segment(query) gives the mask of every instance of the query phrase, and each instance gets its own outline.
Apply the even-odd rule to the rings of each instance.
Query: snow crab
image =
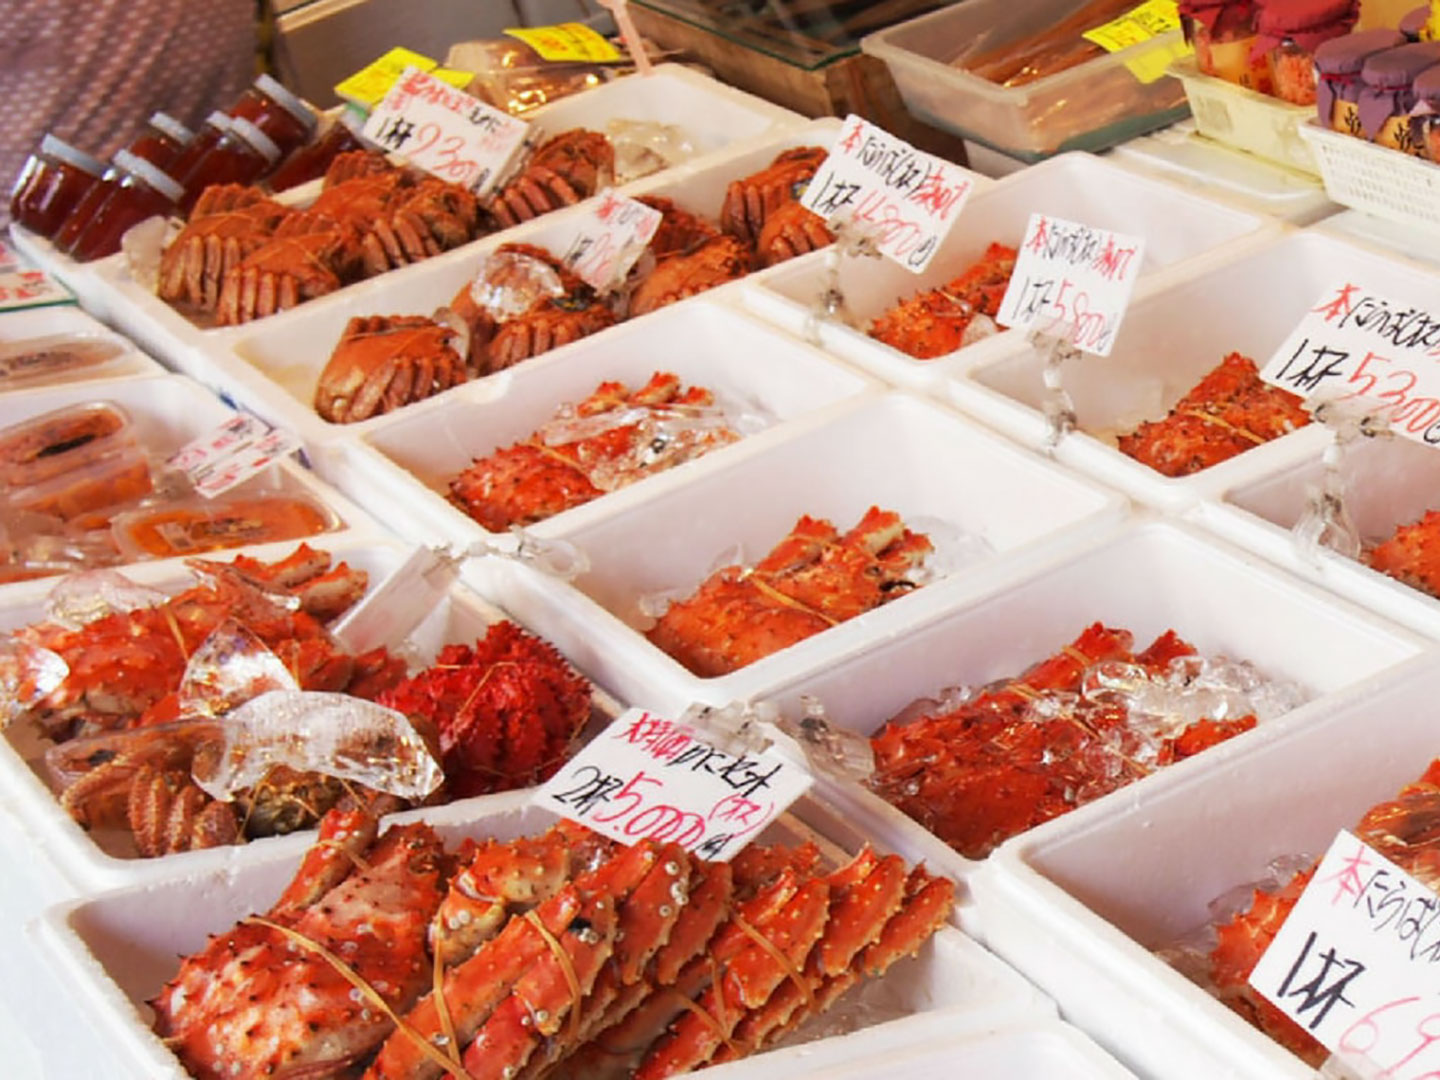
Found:
[[[695,674],[705,678],[727,674],[823,630],[879,606],[915,588],[908,576],[934,548],[926,536],[909,531],[897,514],[871,507],[856,526],[843,535],[828,521],[805,516],[769,554],[752,567],[728,566],[709,576],[689,599],[673,604],[647,633],[649,639]]]
[[[611,182],[614,170],[614,150],[608,138],[599,133],[578,128],[562,132],[548,139],[535,150],[517,176],[508,182],[485,203],[485,211],[498,228],[510,227],[589,197]]]
[[[316,384],[315,409],[322,418],[334,423],[349,423],[372,418],[459,385],[469,377],[466,364],[456,347],[459,335],[453,330],[423,316],[358,316],[351,318]]]
[[[1018,256],[1014,248],[992,242],[978,261],[958,276],[940,287],[920,293],[891,307],[874,321],[868,332],[870,336],[916,359],[932,359],[957,350],[965,343],[966,332],[977,315],[992,317],[998,312]]]

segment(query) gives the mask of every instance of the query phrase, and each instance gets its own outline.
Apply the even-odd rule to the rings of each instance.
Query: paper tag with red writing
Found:
[[[382,148],[403,156],[414,165],[442,179],[464,186],[483,197],[504,173],[524,142],[529,125],[414,67],[409,67],[370,114],[361,133]]]
[[[75,302],[74,296],[58,282],[44,271],[18,265],[0,271],[0,311],[15,310]]]
[[[1037,330],[1064,339],[1085,352],[1109,356],[1143,261],[1144,239],[1036,213],[1030,217],[1014,270],[995,319],[1002,326]]]
[[[625,712],[536,792],[533,802],[614,839],[631,844],[643,839],[677,843],[703,859],[724,861],[734,856],[810,787],[813,778],[800,764],[770,748],[761,752],[725,751],[714,746],[710,734],[687,723],[665,719],[638,708]]]
[[[1435,977],[1440,968],[1440,896],[1343,829],[1319,864],[1312,879],[1249,978],[1251,985],[1361,1075],[1389,1080],[1420,1080],[1440,1075],[1440,988]]]
[[[973,188],[974,177],[956,165],[924,153],[854,114],[848,116],[826,159],[807,186],[800,200],[803,205],[827,220],[850,221],[873,240],[881,253],[916,274],[924,270],[953,226]]]
[[[574,236],[562,255],[562,262],[594,289],[603,292],[618,285],[624,278],[656,232],[663,218],[661,212],[636,200],[606,189],[590,212],[579,219]]]
[[[1348,401],[1370,410],[1399,434],[1427,445],[1440,445],[1440,308],[1434,311],[1384,296],[1346,281],[1325,292],[1260,372],[1263,381],[1315,401]]]
[[[254,476],[300,448],[301,440],[292,433],[271,427],[253,415],[238,413],[219,427],[187,444],[168,459],[166,464],[185,473],[198,493],[208,498],[217,496]]]

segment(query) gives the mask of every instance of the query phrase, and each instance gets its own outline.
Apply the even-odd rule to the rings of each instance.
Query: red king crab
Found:
[[[993,317],[998,311],[1016,262],[1017,250],[1000,244],[991,244],[978,262],[941,287],[922,292],[893,306],[876,319],[868,332],[870,336],[917,359],[931,359],[953,352],[961,347],[971,323],[979,315]]]
[[[509,227],[590,197],[611,182],[614,169],[614,149],[604,134],[573,128],[549,138],[534,151],[518,174],[486,201],[485,211],[497,228]]]
[[[705,579],[691,598],[671,605],[646,636],[699,677],[713,677],[729,673],[904,594],[916,586],[906,577],[934,549],[928,539],[907,529],[897,514],[871,507],[853,529],[842,535],[830,522],[805,516],[770,553],[753,567],[727,566]]]
[[[190,958],[155,1000],[156,1029],[196,1077],[349,1076],[363,1063],[367,1080],[418,1080],[541,1077],[664,1077],[762,1050],[835,1002],[847,989],[916,951],[949,918],[953,883],[867,849],[828,872],[814,846],[750,846],[730,863],[702,863],[677,845],[644,840],[627,849],[565,822],[536,839],[467,842],[449,858],[424,824],[392,829],[377,841],[365,820],[333,810],[294,881],[265,917],[245,919]]]
[[[1440,511],[1427,511],[1418,521],[1399,525],[1390,538],[1372,547],[1362,558],[1369,566],[1410,586],[1440,598]]]
[[[424,316],[358,316],[351,318],[316,384],[315,409],[322,418],[333,423],[349,423],[367,419],[437,394],[467,380],[467,363],[458,350],[459,335],[452,329]]]

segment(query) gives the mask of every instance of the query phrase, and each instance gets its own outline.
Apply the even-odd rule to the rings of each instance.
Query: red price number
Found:
[[[1408,996],[1382,1004],[1358,1019],[1343,1033],[1335,1049],[1341,1054],[1364,1059],[1381,1071],[1373,1073],[1373,1080],[1440,1080],[1440,1015],[1440,998]]]
[[[1422,434],[1426,442],[1440,442],[1440,432],[1430,432],[1440,421],[1440,399],[1411,393],[1421,379],[1416,373],[1398,365],[1386,356],[1369,351],[1346,382],[1356,387],[1345,398],[1366,398],[1381,402],[1386,420],[1414,434]]]

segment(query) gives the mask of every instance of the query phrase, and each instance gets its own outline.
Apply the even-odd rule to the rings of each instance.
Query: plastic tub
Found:
[[[1357,686],[1340,701],[1318,701],[1293,714],[1271,738],[1237,740],[1146,784],[1130,801],[1094,805],[1034,831],[998,852],[974,887],[987,914],[986,943],[1058,998],[1063,1014],[1141,1074],[1185,1080],[1221,1075],[1249,1080],[1302,1080],[1316,1073],[1151,953],[1209,921],[1207,905],[1214,897],[1262,877],[1268,861],[1284,855],[1322,855],[1340,828],[1351,828],[1367,809],[1416,779],[1440,749],[1432,714],[1440,682],[1433,657],[1424,657]]]
[[[1138,293],[1182,273],[1182,264],[1223,245],[1233,248],[1258,240],[1276,228],[1270,221],[1109,161],[1083,154],[1071,154],[1034,166],[975,193],[929,267],[918,276],[885,259],[843,259],[838,282],[857,324],[862,328],[901,299],[943,284],[974,263],[991,242],[1020,245],[1031,213],[1041,212],[1094,226],[1144,236],[1145,248]],[[900,386],[915,389],[933,389],[944,358],[917,360],[837,320],[812,324],[811,311],[828,284],[825,253],[813,253],[749,278],[741,289],[751,309],[797,335],[816,333],[823,348]],[[1024,333],[1006,332],[960,353],[994,349],[1001,340],[1024,340]]]
[[[1316,176],[1320,170],[1310,146],[1298,133],[1298,128],[1316,114],[1313,107],[1299,106],[1201,72],[1192,57],[1174,63],[1169,71],[1183,83],[1198,132],[1218,141],[1276,163]]]
[[[1437,281],[1407,266],[1327,236],[1309,232],[1290,235],[1132,303],[1109,358],[1086,357],[1065,364],[1062,378],[1078,413],[1078,429],[1060,441],[1055,458],[1155,506],[1179,511],[1238,485],[1254,481],[1318,454],[1329,436],[1319,425],[1310,425],[1187,477],[1169,478],[1119,452],[1113,443],[1115,433],[1132,431],[1143,419],[1160,419],[1179,398],[1234,350],[1263,366],[1316,301],[1333,289],[1341,272],[1385,294],[1422,302]],[[1008,346],[967,366],[962,361],[948,365],[946,391],[952,403],[1028,445],[1043,446],[1046,433],[1042,410],[1042,361],[1021,339]]]
[[[1180,85],[1163,75],[1168,61],[1181,47],[1181,34],[1177,29],[1119,52],[1106,55],[1021,87],[1007,88],[951,64],[981,41],[984,46],[1026,38],[1056,23],[1076,9],[1072,0],[1044,0],[1019,6],[1007,0],[967,0],[862,38],[861,49],[887,64],[908,110],[922,121],[1030,161],[1065,150],[1101,150],[1180,119],[1188,112]]]
[[[160,373],[162,369],[125,339],[109,331],[101,322],[75,308],[14,312],[0,316],[0,393],[24,392],[64,383],[122,376]],[[69,363],[62,358],[67,353],[74,357]]]

